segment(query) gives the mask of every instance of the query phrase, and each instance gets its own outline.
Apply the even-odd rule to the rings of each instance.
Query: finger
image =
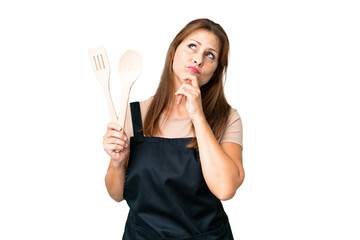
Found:
[[[188,98],[193,99],[194,99],[199,95],[200,91],[200,89],[189,84],[185,83],[177,90],[178,91],[174,94],[178,96],[177,103],[178,104],[180,104],[185,96]],[[196,80],[197,79],[193,80],[196,81]]]
[[[191,85],[197,88],[199,87],[198,78],[194,77],[195,78],[191,81]]]
[[[126,146],[125,147],[129,144],[127,142],[122,140],[123,139],[112,138],[110,138],[105,140],[104,139],[103,144],[117,144],[122,146]]]
[[[115,122],[111,122],[107,125],[107,129],[110,130],[114,130],[121,131],[121,129],[122,129],[120,125]]]
[[[104,149],[107,153],[117,150],[122,151],[127,148],[127,147],[116,144],[105,144]]]
[[[180,88],[177,90],[183,89],[187,89],[193,91],[197,91],[201,90],[197,87],[192,85],[192,84],[191,84],[186,83],[182,84]]]
[[[186,91],[195,96],[199,96],[197,95],[201,94],[200,88],[192,85],[186,84],[184,84],[181,88],[181,89]]]
[[[187,97],[186,96],[185,94],[178,94],[177,97],[178,97],[177,102],[177,104],[181,104],[182,100]]]
[[[103,139],[110,138],[116,138],[121,139],[125,141],[128,139],[126,133],[124,132],[120,132],[115,130],[111,130],[109,131],[108,131],[105,138]]]
[[[181,104],[182,100],[184,96],[185,95],[178,95],[178,97],[177,104]]]
[[[183,95],[189,98],[192,98],[196,96],[197,91],[196,89],[192,89],[192,86],[184,86],[180,88],[175,94],[175,95],[179,95],[179,96]]]
[[[186,84],[187,84],[191,85],[195,87],[199,87],[198,78],[196,76],[192,75],[185,75],[184,74],[183,79],[185,83]]]

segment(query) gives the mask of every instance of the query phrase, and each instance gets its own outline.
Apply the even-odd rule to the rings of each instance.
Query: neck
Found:
[[[185,97],[183,97],[181,102],[182,103],[178,104],[177,103],[179,96],[175,96],[174,94],[171,104],[164,110],[164,113],[172,117],[177,118],[181,118],[189,116],[186,107],[186,101]]]
[[[184,96],[180,104],[177,104],[177,99],[178,101],[179,96],[175,96],[173,101],[172,106],[171,112],[169,112],[169,115],[176,118],[180,118],[189,116],[188,112],[186,108],[186,100]]]
[[[173,98],[171,103],[169,107],[167,107],[164,111],[164,113],[172,117],[179,118],[185,117],[189,116],[187,111],[186,108],[186,100],[184,96],[180,104],[177,104],[177,103],[179,96],[176,96],[174,95],[177,90],[181,87],[181,83],[174,74],[172,80],[173,82]]]

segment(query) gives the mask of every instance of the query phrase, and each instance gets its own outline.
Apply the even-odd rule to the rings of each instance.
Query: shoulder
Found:
[[[225,130],[221,138],[220,139],[220,143],[229,142],[231,142],[236,143],[243,147],[243,131],[241,118],[237,110],[233,108],[231,108],[228,116],[227,125]]]
[[[241,124],[242,124],[241,119],[241,118],[238,112],[235,108],[231,108],[228,116],[228,121],[227,126],[231,125],[237,122]]]
[[[153,97],[151,97],[147,99],[139,102],[140,106],[141,114],[142,116],[146,116],[146,114],[148,110],[153,99]]]
[[[127,110],[125,126],[125,131],[128,136],[128,137],[132,137],[134,135],[133,132],[133,126],[132,121],[133,116],[132,115],[130,106],[128,106]],[[141,116],[142,123],[144,123],[144,116],[145,116],[150,105],[152,100],[152,96],[151,98],[141,101],[139,101]]]

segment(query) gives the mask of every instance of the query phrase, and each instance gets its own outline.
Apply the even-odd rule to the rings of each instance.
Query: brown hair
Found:
[[[170,45],[168,50],[163,71],[158,88],[149,107],[144,123],[144,135],[151,136],[161,133],[159,126],[159,117],[163,110],[167,108],[172,109],[172,104],[175,97],[173,93],[174,87],[172,63],[174,58],[175,52],[180,43],[192,32],[196,30],[203,29],[207,30],[213,33],[219,38],[221,45],[217,69],[216,69],[212,78],[205,85],[201,86],[201,94],[203,110],[206,118],[216,138],[219,140],[225,130],[230,110],[230,106],[226,100],[223,89],[223,78],[225,78],[228,64],[229,42],[227,35],[221,26],[208,19],[196,19],[187,24],[176,36]],[[195,137],[188,147],[197,147],[197,142]]]

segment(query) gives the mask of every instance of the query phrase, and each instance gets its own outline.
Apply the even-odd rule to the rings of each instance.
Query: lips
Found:
[[[198,69],[195,67],[190,66],[190,67],[187,68],[189,69],[193,72],[199,74],[200,73]]]

